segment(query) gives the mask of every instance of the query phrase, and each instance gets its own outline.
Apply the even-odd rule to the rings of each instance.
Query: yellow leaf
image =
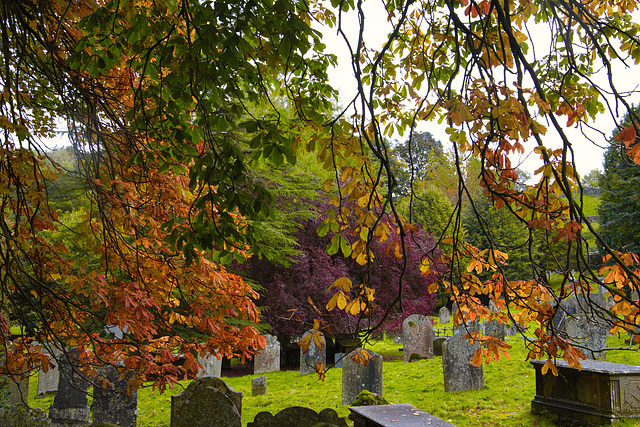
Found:
[[[338,287],[342,289],[345,292],[349,292],[352,286],[352,282],[349,278],[345,277],[341,277],[334,281],[332,285],[328,288],[330,289],[334,287]]]

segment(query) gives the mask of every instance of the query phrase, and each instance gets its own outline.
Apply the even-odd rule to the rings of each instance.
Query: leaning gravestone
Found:
[[[450,318],[451,314],[446,306],[443,306],[439,311],[439,323],[442,324],[446,324],[450,322]]]
[[[302,347],[300,347],[300,374],[305,375],[314,372],[318,363],[322,362],[322,366],[326,366],[326,341],[322,332],[313,329],[306,332],[301,339],[302,342],[311,334],[315,334],[315,338],[311,339],[309,346],[306,352],[304,352]],[[321,345],[319,347],[316,342],[316,338],[319,339]]]
[[[595,293],[589,294],[590,303],[584,295],[573,295],[562,302],[553,320],[553,325],[556,333],[560,336],[568,340],[585,354],[586,358],[591,360],[598,359],[606,359],[606,340],[608,328],[605,325],[598,323],[596,318],[589,305],[594,304],[600,307],[606,307],[606,299],[603,294]]]
[[[52,355],[51,362],[54,366],[49,368],[45,373],[41,368],[38,372],[38,382],[37,397],[43,397],[47,394],[56,392],[58,388],[59,374],[58,363],[55,359],[62,353],[57,349],[53,349],[49,351],[55,353]]]
[[[429,318],[422,315],[415,314],[407,317],[403,323],[403,341],[404,363],[408,363],[416,358],[415,354],[420,358],[433,358],[433,349],[434,331],[433,326]]]
[[[66,354],[62,354],[59,358],[60,365],[59,368],[60,378],[59,376],[58,390],[54,398],[53,404],[49,407],[49,417],[52,422],[52,426],[61,427],[70,427],[81,426],[88,423],[90,411],[87,398],[88,381],[78,367],[77,350],[69,350]]]
[[[280,361],[281,347],[279,342],[275,336],[269,335],[265,335],[266,343],[264,349],[254,356],[254,374],[273,372],[280,370]]]
[[[462,333],[458,333],[447,339],[443,344],[443,365],[444,387],[446,392],[465,391],[474,389],[478,390],[484,388],[484,379],[482,366],[476,367],[470,364],[475,351],[481,347],[479,343],[470,344]]]
[[[203,366],[196,375],[196,378],[199,379],[207,377],[214,377],[219,378],[221,377],[222,361],[222,357],[218,356],[208,353],[207,352],[205,356],[197,355],[197,361]]]
[[[358,394],[364,390],[367,390],[380,396],[383,396],[383,370],[382,372],[383,359],[381,355],[372,352],[368,350],[364,350],[371,358],[364,363],[355,363],[354,356],[358,355],[362,349],[359,348],[349,353],[343,360],[342,375],[342,405],[351,405]]]
[[[241,427],[241,407],[242,393],[235,391],[218,378],[208,377],[193,381],[182,394],[171,397],[171,427]]]
[[[137,392],[133,391],[128,391],[128,382],[127,377],[122,378],[116,367],[108,366],[98,373],[111,384],[103,388],[94,385],[92,412],[92,418],[93,422],[101,421],[114,424],[123,427],[136,427],[137,423]]]

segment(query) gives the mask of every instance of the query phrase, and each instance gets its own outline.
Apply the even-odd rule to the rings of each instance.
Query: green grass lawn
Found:
[[[532,415],[530,411],[530,403],[535,393],[535,380],[533,367],[525,361],[526,351],[521,337],[509,337],[508,343],[513,347],[510,351],[510,360],[505,359],[484,366],[485,389],[476,391],[446,393],[444,389],[441,356],[430,360],[424,359],[408,364],[403,364],[401,346],[387,340],[376,342],[370,348],[384,357],[383,371],[384,397],[392,403],[409,403],[457,426],[528,426],[549,427],[557,425],[552,418]],[[341,417],[349,414],[348,406],[341,404],[341,369],[328,369],[325,381],[319,381],[316,374],[301,376],[297,370],[264,374],[268,382],[268,395],[251,396],[251,379],[258,375],[231,378],[223,377],[224,381],[233,388],[244,393],[242,419],[243,426],[253,420],[258,412],[269,411],[273,413],[290,406],[306,406],[318,411],[325,408],[334,408]],[[147,387],[138,392],[138,426],[169,426],[170,408],[170,395],[179,393],[181,389],[170,390],[161,395]],[[636,351],[609,351],[607,361],[640,365],[640,359]],[[35,406],[46,410],[54,398],[35,399],[37,381],[34,375],[30,385],[30,401]],[[609,336],[609,347],[625,346],[623,340]],[[615,425],[627,427],[640,424],[636,421],[626,420]],[[180,385],[184,387],[189,383],[185,382]]]

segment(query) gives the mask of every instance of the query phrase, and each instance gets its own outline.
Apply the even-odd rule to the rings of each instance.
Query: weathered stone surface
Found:
[[[198,353],[197,360],[202,366],[195,378],[199,379],[207,377],[211,377],[220,378],[221,374],[222,364],[222,357],[211,354],[207,354],[204,356],[199,355]]]
[[[254,356],[254,374],[273,372],[280,370],[280,365],[281,347],[279,342],[275,336],[269,335],[265,335],[266,343],[264,349]]]
[[[228,387],[224,381],[214,377],[207,377],[194,381],[179,395],[172,396],[171,403],[171,427],[218,427],[223,426],[240,427],[242,393]]]
[[[346,355],[346,353],[345,353],[339,352],[341,353],[335,353],[334,357],[334,361],[335,365],[334,366],[335,368],[340,369],[343,367],[343,362],[344,358]]]
[[[358,355],[362,349],[359,348],[349,353],[343,360],[342,377],[342,403],[346,405],[350,405],[358,394],[364,390],[383,396],[383,374],[382,370],[383,360],[382,356],[369,350],[363,350],[369,355],[368,365],[361,364],[354,361],[354,356]]]
[[[606,307],[606,299],[603,294],[595,293],[591,293],[588,298],[592,301],[590,303],[585,295],[573,295],[563,301],[553,320],[553,326],[557,334],[566,339],[579,348],[585,355],[587,359],[606,359],[606,339],[608,327],[597,322],[597,316],[590,306],[591,303],[601,307]]]
[[[266,376],[261,376],[252,379],[252,395],[263,395],[267,393],[267,380]]]
[[[444,387],[446,392],[464,391],[468,390],[484,388],[484,379],[482,366],[476,367],[470,364],[474,353],[479,346],[479,342],[471,345],[464,335],[459,333],[448,339],[443,343],[443,365]]]
[[[415,314],[407,317],[404,321],[402,326],[403,330],[404,363],[408,363],[416,358],[411,355],[417,355],[423,358],[433,358],[433,341],[435,336],[433,326],[429,318],[422,315]]]
[[[500,323],[496,318],[484,324],[484,335],[495,337],[503,341],[505,340],[506,334],[506,330],[505,325]]]
[[[248,422],[247,427],[313,427],[317,426],[328,427],[348,427],[344,418],[339,418],[334,409],[325,409],[318,413],[308,408],[295,406],[281,410],[275,416],[268,412],[261,412],[257,414],[253,422]]]
[[[128,377],[122,378],[116,367],[110,366],[101,370],[100,375],[111,384],[103,388],[94,385],[92,412],[92,418],[93,422],[100,421],[117,425],[123,427],[136,427],[137,423],[137,392],[133,391],[127,392]]]
[[[67,427],[83,425],[89,421],[90,410],[86,394],[89,384],[86,378],[79,368],[77,357],[77,350],[69,350],[66,354],[60,355],[59,360],[60,364],[59,369],[60,374],[57,392],[52,405],[49,409],[49,417],[52,421],[52,425],[57,425],[61,424]]]
[[[59,375],[58,362],[55,360],[62,352],[52,347],[47,351],[52,356],[51,361],[54,366],[49,368],[47,372],[44,372],[41,368],[38,372],[38,384],[37,397],[42,397],[48,394],[57,392],[58,387]]]
[[[532,412],[537,413],[547,411],[558,415],[568,421],[591,425],[596,424],[611,424],[616,420],[623,418],[640,418],[640,366],[629,365],[593,360],[586,360],[581,362],[581,369],[570,367],[566,361],[558,361],[556,365],[559,373],[557,377],[549,370],[546,375],[542,375],[542,368],[546,362],[535,360],[530,362],[536,370],[536,395],[532,402]]]
[[[306,352],[304,352],[302,347],[300,347],[300,374],[305,375],[314,372],[316,367],[320,361],[326,367],[326,341],[321,331],[309,330],[303,336],[301,340],[305,340],[310,334],[316,333],[316,337],[319,337],[321,345],[318,346],[315,339],[312,339]]]
[[[450,322],[450,315],[451,315],[447,307],[443,306],[439,311],[439,323],[441,324],[445,324]]]
[[[405,427],[455,427],[455,426],[432,415],[407,404],[394,404],[390,405],[365,406],[355,407],[350,407],[351,414],[349,418],[354,421],[354,427],[384,426]]]

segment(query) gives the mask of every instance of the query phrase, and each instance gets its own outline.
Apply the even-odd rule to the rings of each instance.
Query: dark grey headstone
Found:
[[[443,354],[443,345],[444,341],[446,341],[447,337],[438,337],[434,339],[433,347],[434,349],[434,356],[442,356]]]
[[[301,340],[305,340],[310,334],[315,334],[315,336],[319,338],[321,345],[318,346],[315,339],[311,339],[310,343],[306,352],[304,352],[302,347],[300,347],[300,374],[305,375],[315,371],[317,364],[321,362],[323,366],[326,366],[326,341],[322,332],[314,330],[308,330],[303,336]]]
[[[428,317],[421,315],[415,314],[407,317],[404,321],[402,326],[403,330],[404,363],[408,363],[414,359],[416,355],[421,358],[433,358],[433,342],[435,335],[432,323]]]
[[[470,364],[476,350],[480,347],[479,343],[470,344],[463,334],[458,333],[446,340],[443,344],[443,365],[444,387],[446,392],[464,391],[484,388],[484,379],[482,366],[476,367]]]
[[[334,409],[323,409],[319,414],[311,409],[304,407],[295,406],[286,408],[277,413],[275,416],[268,412],[261,412],[257,414],[253,422],[248,422],[247,427],[314,427],[320,425],[324,427],[348,427],[344,418],[339,418]]]
[[[592,306],[606,307],[606,299],[603,294],[596,293],[592,293],[587,297],[592,301],[590,302],[585,295],[573,295],[562,302],[552,322],[555,332],[560,336],[567,339],[584,353],[587,359],[606,359],[606,339],[608,330],[608,326],[602,322],[598,322],[597,314],[600,310]]]
[[[369,350],[364,350],[371,358],[366,365],[354,362],[354,356],[360,353],[361,349],[359,348],[349,353],[343,360],[342,375],[342,404],[349,405],[353,402],[357,395],[364,390],[383,396],[383,359],[381,355],[374,353]]]
[[[122,378],[116,367],[110,366],[103,369],[99,373],[102,377],[110,383],[103,387],[99,387],[100,381],[94,386],[92,410],[92,418],[93,422],[101,421],[114,424],[123,427],[136,427],[137,423],[137,391],[128,390],[128,376]]]
[[[280,370],[280,363],[281,347],[279,342],[275,336],[269,335],[265,335],[266,343],[264,349],[254,356],[254,374],[272,372]]]
[[[443,306],[439,311],[439,323],[442,324],[446,324],[450,322],[450,313],[447,307]]]
[[[59,423],[71,427],[86,424],[89,420],[90,409],[88,405],[87,394],[86,394],[89,384],[85,376],[80,369],[77,358],[78,352],[74,349],[64,354],[60,355],[59,360],[60,364],[59,368],[60,378],[59,376],[58,390],[54,398],[53,404],[49,407],[49,417],[54,424]]]
[[[172,396],[171,403],[171,427],[217,427],[222,426],[241,427],[241,409],[242,393],[235,391],[218,378],[206,377],[194,381],[179,395]]]
[[[496,318],[484,324],[484,333],[485,335],[494,337],[504,341],[506,336],[506,330],[505,325],[500,323]]]
[[[266,376],[261,376],[252,379],[252,395],[263,395],[267,393],[267,380]]]
[[[343,365],[343,361],[345,356],[346,356],[346,353],[338,352],[340,353],[335,353],[334,358],[334,367],[338,369],[341,369]]]

